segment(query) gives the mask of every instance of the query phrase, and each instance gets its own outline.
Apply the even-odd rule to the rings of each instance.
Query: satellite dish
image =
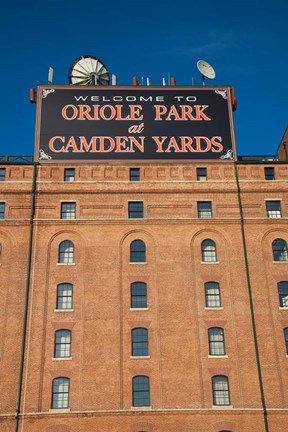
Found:
[[[200,60],[197,63],[197,67],[200,72],[202,76],[202,81],[204,86],[204,82],[205,78],[212,79],[214,79],[216,75],[216,74],[212,66],[207,63],[206,61]]]
[[[85,55],[77,58],[71,65],[69,71],[69,83],[73,85],[94,86],[105,85],[109,85],[110,79],[109,73],[104,63],[97,58],[93,56]]]

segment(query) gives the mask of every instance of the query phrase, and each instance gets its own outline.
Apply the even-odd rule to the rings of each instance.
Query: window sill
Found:
[[[70,412],[70,408],[52,408],[48,410],[50,411],[48,412],[55,413],[65,413]]]
[[[148,411],[152,409],[152,407],[150,406],[141,406],[137,407],[139,406],[136,407],[132,406],[131,409],[136,411],[137,409],[137,411],[140,410],[140,411],[144,410],[148,410]]]
[[[223,307],[205,307],[205,310],[223,310]]]
[[[66,265],[71,266],[72,264],[72,266],[76,264],[74,263],[57,263],[57,265],[62,266],[68,266]]]
[[[228,358],[228,355],[208,355],[208,358]]]
[[[274,264],[287,264],[288,262],[288,260],[284,260],[286,261],[283,260],[281,261],[273,261]]]
[[[135,360],[140,359],[150,359],[150,355],[148,356],[130,356],[130,359],[137,359]]]
[[[150,309],[148,308],[131,308],[128,310],[133,311],[141,311],[145,310],[145,311]]]
[[[54,309],[54,312],[58,313],[62,313],[65,312],[63,313],[69,312],[67,313],[72,312],[74,312],[74,309]]]
[[[219,264],[219,261],[201,261],[201,264]]]
[[[52,360],[53,361],[71,361],[72,359],[72,357],[61,357],[57,358],[53,357]]]
[[[212,405],[212,409],[218,409],[220,410],[225,409],[233,409],[233,405]]]
[[[136,265],[134,264],[139,265],[145,265],[148,263],[146,262],[129,262],[129,264]]]

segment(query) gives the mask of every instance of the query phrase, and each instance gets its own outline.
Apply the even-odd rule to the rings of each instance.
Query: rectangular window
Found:
[[[140,168],[131,168],[130,171],[130,181],[140,181]]]
[[[266,205],[267,217],[270,218],[281,218],[281,206],[280,201],[266,201]]]
[[[216,308],[221,307],[220,287],[218,282],[208,282],[206,283],[205,284],[205,298],[206,302],[205,303],[206,307],[212,308],[214,307]]]
[[[64,181],[67,182],[73,182],[75,179],[75,169],[73,168],[65,168],[64,171]]]
[[[0,203],[0,219],[4,219],[5,217],[5,203]]]
[[[206,181],[207,179],[207,169],[205,168],[198,168],[196,169],[197,173],[197,181]]]
[[[265,176],[265,180],[275,180],[275,171],[274,167],[265,167],[264,170]]]
[[[197,202],[198,219],[199,218],[204,218],[204,219],[208,218],[212,218],[212,203],[207,201],[208,202]]]
[[[5,168],[0,168],[0,181],[5,181]]]
[[[75,219],[76,217],[76,203],[68,202],[70,203],[64,202],[66,203],[61,203],[61,219],[70,220]]]
[[[128,205],[128,217],[131,218],[143,218],[143,202],[129,202]]]
[[[72,309],[73,301],[73,287],[72,285],[68,283],[63,283],[65,284],[59,284],[57,288],[57,298],[56,309],[60,310],[62,309],[67,310]]]

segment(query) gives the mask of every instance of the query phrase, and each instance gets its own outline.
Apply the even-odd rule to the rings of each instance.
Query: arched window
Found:
[[[149,377],[145,376],[134,376],[132,382],[133,391],[132,389],[133,397],[133,405],[134,407],[141,406],[150,406],[150,394]]]
[[[147,308],[147,288],[146,283],[140,282],[135,282],[131,284],[131,308]]]
[[[212,282],[206,282],[205,285],[205,303],[206,307],[216,308],[221,306],[220,288],[219,283],[211,281]]]
[[[225,355],[225,347],[224,336],[224,332],[223,328],[215,327],[208,329],[209,349],[209,354],[214,356],[218,356]]]
[[[69,408],[69,395],[70,379],[65,377],[59,377],[54,379],[53,378],[52,387],[52,401],[51,405],[52,409],[58,409]]]
[[[131,243],[130,248],[130,262],[146,262],[146,248],[145,243],[141,240],[135,240]]]
[[[132,356],[148,356],[148,330],[145,328],[134,328],[131,333],[132,337]]]
[[[285,328],[284,331],[285,344],[286,350],[286,354],[288,354],[288,328]]]
[[[288,307],[288,281],[282,281],[277,284],[278,290],[279,299],[280,307]]]
[[[58,262],[64,264],[69,264],[74,263],[74,244],[70,241],[66,240],[62,242],[61,242],[59,246],[59,253]]]
[[[281,239],[275,239],[272,244],[273,254],[273,260],[276,261],[288,261],[287,244],[285,240]]]
[[[216,245],[214,241],[209,239],[203,241],[201,246],[202,256],[202,261],[205,262],[215,262],[217,261],[216,250]]]
[[[230,405],[230,399],[229,388],[228,377],[219,375],[217,376],[213,376],[212,378],[213,400],[213,405]]]
[[[62,329],[61,330],[57,330],[55,333],[54,352],[54,358],[70,358],[71,356],[71,330]]]
[[[62,283],[57,286],[57,294],[56,309],[63,310],[61,309],[67,310],[72,309],[73,305],[73,285],[69,283]]]

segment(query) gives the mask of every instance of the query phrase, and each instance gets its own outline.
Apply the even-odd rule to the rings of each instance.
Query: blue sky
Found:
[[[110,72],[117,75],[117,85],[131,85],[133,75],[139,79],[149,77],[152,85],[161,85],[162,77],[175,76],[178,85],[191,85],[193,76],[195,85],[201,85],[201,78],[196,67],[197,60],[203,59],[212,64],[216,72],[215,85],[230,85],[235,87],[238,108],[234,115],[237,155],[254,154],[275,154],[279,143],[287,126],[288,98],[288,35],[287,28],[288,0],[259,1],[253,0],[207,1],[181,0],[171,2],[159,0],[138,2],[129,0],[102,2],[91,0],[71,1],[61,0],[31,0],[6,2],[6,9],[2,8],[0,22],[1,45],[0,76],[2,80],[0,109],[1,125],[0,155],[32,155],[34,145],[35,105],[29,103],[29,88],[47,83],[49,65],[54,68],[54,84],[68,84],[68,71],[71,63],[79,56],[88,54],[96,56],[104,62]]]

